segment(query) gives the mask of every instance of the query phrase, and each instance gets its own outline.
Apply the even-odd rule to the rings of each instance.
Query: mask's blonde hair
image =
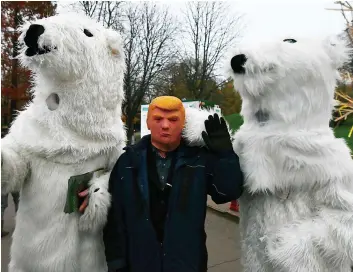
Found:
[[[167,111],[179,111],[181,114],[182,121],[185,122],[185,110],[184,106],[179,98],[172,96],[161,96],[152,100],[149,106],[148,110],[147,119],[149,119],[152,111],[156,108]]]

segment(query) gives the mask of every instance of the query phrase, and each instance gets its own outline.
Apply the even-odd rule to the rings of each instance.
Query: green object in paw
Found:
[[[79,198],[78,193],[84,190],[89,188],[89,182],[93,177],[95,172],[103,170],[103,168],[100,168],[100,169],[79,175],[73,176],[70,177],[68,181],[68,187],[64,212],[69,214],[74,212],[78,212],[80,206],[84,200],[84,198]]]

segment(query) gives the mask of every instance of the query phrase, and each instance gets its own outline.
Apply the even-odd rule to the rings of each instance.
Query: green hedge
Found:
[[[350,139],[349,137],[348,139],[348,134],[353,124],[353,118],[350,118],[350,120],[345,121],[342,125],[334,129],[334,132],[337,138],[344,138],[351,149],[353,152],[353,134]],[[241,125],[243,124],[243,120],[240,114],[234,114],[226,116],[225,117],[226,121],[228,122],[232,130],[238,130]]]
[[[346,142],[352,151],[353,151],[353,134],[349,139],[348,136],[349,132],[353,125],[353,117],[344,122],[343,124],[338,127],[334,129],[335,136],[339,138],[343,138],[347,141]]]
[[[243,119],[240,114],[233,114],[224,117],[229,124],[230,128],[235,131],[239,129],[239,128],[243,123]]]

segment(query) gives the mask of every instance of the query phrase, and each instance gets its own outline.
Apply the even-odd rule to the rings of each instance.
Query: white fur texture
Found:
[[[245,191],[240,200],[240,221],[242,240],[242,262],[245,272],[348,272],[353,262],[353,161],[350,156],[350,151],[343,139],[336,139],[329,125],[337,76],[337,68],[347,60],[349,51],[343,42],[338,40],[313,40],[297,39],[297,43],[290,43],[275,41],[265,44],[258,43],[253,47],[238,48],[231,53],[226,64],[228,75],[233,76],[235,89],[239,91],[243,100],[242,113],[245,122],[235,134],[234,149],[240,157],[241,165],[245,175]],[[230,59],[237,54],[245,54],[247,58],[245,65],[246,74],[236,74],[231,70]],[[270,118],[262,124],[255,115],[259,111],[266,112]],[[190,136],[198,135],[205,128],[194,126],[201,131],[193,131]],[[204,119],[192,121],[203,124]]]
[[[121,106],[123,99],[123,77],[125,65],[122,41],[118,33],[107,29],[93,21],[77,14],[65,14],[38,20],[32,23],[43,25],[45,29],[38,42],[39,46],[51,47],[52,51],[42,55],[26,56],[27,46],[22,42],[31,23],[26,23],[22,28],[20,39],[22,49],[19,58],[22,64],[33,71],[33,100],[17,117],[11,127],[10,132],[2,141],[2,188],[8,191],[20,188],[20,200],[11,250],[10,272],[63,272],[100,272],[107,271],[102,238],[102,232],[110,202],[110,196],[107,189],[108,185],[109,172],[121,153],[126,139],[124,126],[121,120]],[[102,167],[107,169],[108,173],[92,178],[89,193],[89,205],[83,214],[64,214],[68,179],[72,176],[92,171]],[[59,106],[54,110],[49,110],[46,101],[49,95],[55,93],[59,96]],[[84,34],[84,29],[90,30],[94,37],[89,37]]]
[[[217,112],[212,109],[204,110],[206,109],[186,108],[185,111],[186,115],[185,126],[183,130],[183,137],[187,140],[189,145],[192,146],[203,146],[205,145],[202,137],[202,131],[206,131],[204,123],[205,119],[206,121],[210,115],[213,115]],[[232,138],[233,133],[230,129],[228,124],[227,124],[229,132]],[[224,116],[220,115],[218,116],[222,117]]]
[[[233,72],[228,58],[229,71],[234,80],[235,89],[239,91],[243,101],[242,114],[244,118],[244,124],[236,134],[235,149],[240,156],[240,161],[246,177],[246,190],[240,200],[243,264],[246,272],[265,271],[301,272],[308,271],[326,272],[333,271],[342,272],[350,270],[353,259],[353,164],[348,148],[342,139],[336,139],[329,126],[337,77],[337,70],[348,58],[349,51],[341,40],[315,40],[297,39],[297,43],[289,43],[281,41],[258,45],[254,47],[239,48],[233,51],[231,56],[245,53],[247,60],[244,66],[246,73],[241,75]],[[259,123],[254,114],[260,110],[269,114],[269,120],[263,124]]]
[[[185,111],[185,126],[183,132],[184,137],[187,139],[190,146],[196,146],[200,144],[204,145],[203,139],[201,133],[203,131],[205,131],[204,121],[207,120],[209,115],[213,115],[215,113],[211,110],[207,111],[205,110],[201,110],[194,108],[186,108]]]

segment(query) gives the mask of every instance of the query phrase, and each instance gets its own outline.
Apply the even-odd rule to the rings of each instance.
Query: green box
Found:
[[[100,169],[79,175],[75,176],[71,176],[68,181],[68,187],[64,212],[69,214],[74,212],[78,212],[79,208],[83,201],[83,198],[78,197],[78,193],[84,190],[89,188],[89,183],[91,179],[92,179],[95,172],[100,171],[105,169],[101,168]]]

